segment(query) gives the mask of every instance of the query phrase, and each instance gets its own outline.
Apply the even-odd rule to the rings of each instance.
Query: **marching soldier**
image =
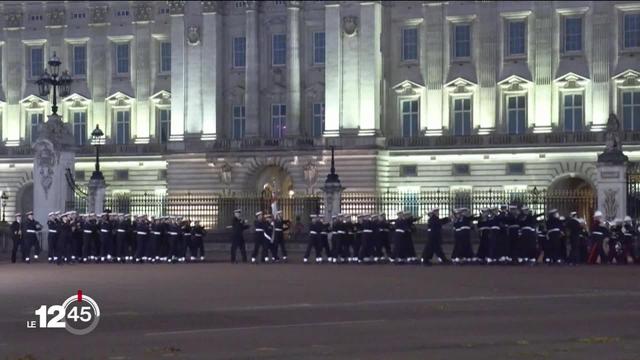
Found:
[[[325,221],[324,217],[321,213],[318,217],[321,223],[320,240],[319,249],[320,247],[320,252],[319,256],[320,261],[323,261],[322,253],[324,252],[326,256],[328,262],[332,262],[332,255],[329,243],[329,231],[330,226],[328,222]]]
[[[581,263],[581,252],[583,244],[582,235],[582,225],[580,222],[576,212],[575,211],[570,213],[570,215],[565,224],[568,232],[570,243],[569,264],[577,264]]]
[[[370,215],[365,215],[361,224],[362,228],[362,233],[361,237],[362,241],[362,246],[361,251],[359,255],[359,260],[366,262],[371,262],[373,257],[376,255],[375,252],[376,251],[374,234],[373,224]]]
[[[509,262],[515,261],[518,256],[519,252],[519,241],[520,225],[518,219],[520,215],[518,211],[517,206],[513,205],[508,206],[509,212],[505,216],[505,224],[507,228],[507,237],[506,248],[505,253],[507,258],[505,259]]]
[[[68,213],[64,213],[61,217],[61,221],[58,227],[58,248],[57,252],[58,258],[57,264],[60,265],[64,261],[65,264],[71,260],[72,246],[72,225],[70,221],[70,217]]]
[[[136,263],[145,262],[147,259],[145,254],[146,246],[148,239],[149,225],[147,221],[147,215],[145,214],[138,218],[137,224],[135,228],[136,238],[136,248],[135,259]]]
[[[331,232],[331,245],[332,259],[331,259],[333,263],[337,263],[342,254],[342,238],[344,234],[344,230],[340,228],[342,228],[341,218],[336,215],[332,215]]]
[[[480,261],[490,262],[490,242],[491,222],[489,218],[489,209],[483,207],[477,224],[477,228],[479,240],[479,246],[476,254],[476,258]]]
[[[623,239],[623,244],[625,251],[625,258],[629,260],[632,264],[636,262],[636,256],[634,247],[635,245],[635,240],[637,235],[637,231],[630,216],[625,216],[624,223],[622,227]]]
[[[404,263],[407,259],[407,247],[405,243],[406,239],[405,234],[407,226],[407,223],[404,218],[404,213],[401,211],[397,213],[397,217],[394,223],[393,242],[394,243],[393,248],[394,253],[393,258],[395,263],[400,264]]]
[[[169,218],[169,223],[167,227],[167,232],[169,247],[169,253],[167,258],[167,262],[176,263],[174,262],[179,261],[179,235],[180,229],[174,217]]]
[[[48,229],[47,244],[48,242],[48,263],[57,262],[58,258],[58,252],[57,254],[58,246],[58,220],[55,212],[50,212],[48,215],[47,225]]]
[[[522,212],[519,218],[520,231],[521,237],[518,247],[517,257],[518,263],[525,263],[523,262],[535,263],[537,258],[536,229],[536,217],[532,214],[530,212],[528,207],[522,207]]]
[[[31,247],[35,247],[34,257],[37,261],[38,255],[37,255],[39,247],[37,235],[37,232],[41,230],[42,228],[39,222],[36,221],[33,217],[33,212],[27,212],[27,220],[23,224],[23,229],[22,233],[24,234],[23,243],[23,247],[27,251],[22,255],[25,256],[25,260],[28,264],[30,261]]]
[[[231,250],[231,262],[236,264],[236,253],[239,249],[242,259],[242,262],[247,263],[247,257],[245,243],[243,236],[243,232],[250,227],[247,223],[248,222],[240,217],[242,213],[240,209],[235,209],[234,214],[233,221],[231,226],[232,230],[232,239]]]
[[[309,238],[307,246],[304,254],[303,261],[304,263],[308,263],[308,259],[310,255],[312,249],[314,249],[316,257],[316,263],[321,262],[321,257],[319,248],[319,244],[322,230],[322,224],[318,216],[314,214],[310,216],[312,221],[309,228]]]
[[[274,231],[273,236],[273,252],[276,260],[280,260],[278,253],[279,248],[282,252],[282,260],[285,261],[287,260],[287,253],[284,241],[284,232],[289,229],[289,220],[282,220],[282,212],[277,210],[273,223],[273,227]]]
[[[82,256],[82,261],[85,262],[92,260],[94,260],[93,252],[93,248],[94,244],[93,237],[96,230],[96,226],[95,222],[93,218],[94,214],[90,213],[83,223],[82,228],[83,235],[82,240],[83,247]]]
[[[422,256],[422,261],[424,265],[431,265],[431,260],[435,253],[440,263],[449,263],[449,261],[446,257],[442,249],[442,226],[451,220],[448,218],[439,219],[439,209],[435,208],[429,213],[428,226],[428,243],[425,245]]]
[[[354,224],[352,220],[352,216],[348,214],[343,214],[344,219],[343,226],[345,230],[345,236],[346,240],[344,250],[344,256],[349,263],[358,261],[358,257],[359,251],[361,247],[361,241],[356,224]]]
[[[113,233],[113,225],[111,221],[110,217],[108,213],[103,213],[99,225],[99,235],[101,246],[101,256],[100,261],[103,262],[112,260],[113,246],[113,241],[112,237]]]
[[[470,262],[473,257],[473,252],[470,237],[473,218],[468,215],[468,209],[464,208],[454,210],[454,220],[453,224],[454,230],[454,247],[452,255],[452,260],[455,264],[460,263]]]
[[[391,227],[389,223],[386,218],[386,213],[381,213],[378,218],[377,224],[375,224],[375,230],[377,254],[376,256],[383,261],[387,260],[393,261],[393,254],[391,250],[390,241],[390,235]],[[384,251],[384,256],[383,253],[383,249]]]
[[[26,253],[22,237],[22,218],[20,213],[15,214],[15,220],[11,223],[10,229],[12,236],[12,245],[11,262],[16,264],[17,253],[18,249],[20,249],[22,260],[23,261],[27,260],[25,255]]]
[[[206,234],[206,230],[201,224],[199,220],[196,220],[192,229],[192,240],[194,244],[194,251],[195,257],[201,261],[205,261],[204,237]],[[199,258],[197,257],[199,253]]]
[[[409,212],[405,213],[406,230],[404,234],[405,236],[405,241],[407,248],[408,262],[417,262],[417,254],[415,248],[413,237],[414,231],[415,233],[415,228],[414,224],[421,219],[415,217]]]
[[[195,261],[196,258],[194,254],[195,249],[194,248],[192,240],[192,228],[190,219],[187,218],[182,221],[181,227],[182,235],[181,258],[186,258],[186,250],[188,249],[190,253],[190,258],[189,256],[190,261]]]
[[[550,263],[562,263],[561,250],[562,243],[561,238],[564,232],[564,227],[557,209],[552,209],[549,213],[546,225],[547,229],[548,244],[549,254],[545,254],[545,262]]]
[[[117,254],[116,254],[118,262],[125,262],[131,260],[130,254],[132,254],[129,241],[131,228],[131,220],[129,214],[125,214],[120,220],[117,225],[116,230],[116,244]]]
[[[262,211],[260,211],[255,214],[256,218],[254,225],[254,244],[252,256],[251,261],[253,263],[257,263],[257,257],[261,251],[261,258],[266,261],[268,260],[267,253],[268,242],[267,237],[266,231],[269,231]]]
[[[156,218],[152,218],[151,230],[151,236],[146,249],[146,257],[153,263],[160,260],[160,256],[158,255],[158,251],[161,247],[162,240],[163,236],[163,226],[161,218]]]

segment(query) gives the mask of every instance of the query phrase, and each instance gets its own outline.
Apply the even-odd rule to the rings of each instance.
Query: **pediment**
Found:
[[[44,98],[34,95],[30,95],[25,98],[19,101],[19,103],[25,105],[25,107],[30,108],[37,109],[42,107],[46,104],[46,100]]]
[[[618,87],[640,87],[640,72],[630,69],[624,71],[613,77],[614,81],[619,84]]]
[[[497,83],[500,86],[506,91],[523,91],[528,85],[532,84],[532,82],[522,77],[516,75],[512,75],[508,77]]]
[[[573,72],[569,72],[554,80],[556,83],[566,89],[575,89],[584,87],[589,81],[589,79]]]
[[[162,105],[170,105],[171,103],[171,94],[170,92],[165,90],[161,90],[155,94],[150,97],[151,100],[157,104]]]
[[[405,80],[392,87],[395,92],[400,95],[415,95],[420,93],[424,89],[424,85],[422,85],[410,80]]]
[[[63,102],[69,103],[71,108],[77,108],[86,107],[90,101],[90,99],[78,93],[74,93],[62,99]]]
[[[458,77],[445,84],[445,87],[450,91],[456,93],[466,93],[471,92],[473,88],[477,86],[477,84],[462,77]]]
[[[107,101],[111,103],[115,106],[124,106],[129,105],[130,101],[134,98],[122,92],[119,91],[114,93],[105,99]]]

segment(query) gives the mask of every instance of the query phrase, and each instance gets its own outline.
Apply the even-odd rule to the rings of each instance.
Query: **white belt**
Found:
[[[108,233],[109,231],[110,230],[103,229],[99,230],[104,233]]]
[[[50,228],[49,233],[57,233],[57,230],[51,230]]]
[[[520,229],[522,230],[528,230],[532,231],[534,230],[533,228],[528,226],[525,226]]]
[[[137,234],[140,235],[147,235],[147,232],[138,231]]]
[[[404,233],[405,231],[401,229],[397,229],[394,231]]]
[[[468,226],[463,226],[457,229],[455,229],[455,231],[470,230],[470,227]]]
[[[153,231],[152,233],[155,235],[161,235],[161,232]]]
[[[84,230],[84,234],[85,233],[91,234],[93,232],[90,230]]]
[[[264,229],[255,229],[256,232],[264,232]]]
[[[311,231],[308,233],[313,234],[317,234],[317,232],[315,231]]]
[[[548,233],[557,232],[555,231],[560,231],[560,229],[558,228],[555,228],[548,230]]]
[[[324,232],[324,231],[319,234],[322,234],[327,235],[327,232]]]
[[[490,227],[483,226],[485,227],[480,227],[479,230],[481,231],[490,229]]]
[[[178,235],[178,233],[176,232],[168,232],[169,235]]]
[[[493,229],[496,230],[494,229],[500,230],[500,227],[498,226],[492,226],[491,229]]]
[[[27,228],[27,232],[30,233],[36,233],[37,231],[36,230],[28,229]]]
[[[340,234],[345,234],[345,231],[340,230],[338,231],[336,232]]]
[[[191,233],[185,233],[182,235],[189,235],[190,237]]]
[[[374,230],[366,229],[364,230],[363,231],[363,232],[368,233],[372,233],[373,231]]]
[[[281,232],[283,231],[283,229],[279,229],[277,228],[273,230]]]
[[[517,227],[521,227],[518,225],[509,225],[509,228]]]
[[[597,235],[595,234],[600,235],[604,235],[602,234],[604,233],[595,231],[591,233],[594,235]]]
[[[122,233],[126,232],[126,230],[122,229],[117,229],[117,232],[121,232]]]
[[[200,234],[195,234],[196,237],[201,237],[204,235]]]

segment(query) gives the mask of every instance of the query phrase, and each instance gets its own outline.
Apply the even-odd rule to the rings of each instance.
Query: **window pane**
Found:
[[[407,29],[403,29],[402,36],[403,60],[417,60],[417,48],[418,44],[417,39],[418,35],[417,34],[417,28],[409,28]]]
[[[512,97],[508,98],[508,107],[510,108],[514,108],[516,104],[516,99],[515,97]]]
[[[44,49],[41,47],[35,47],[31,49],[31,77],[39,77],[43,73],[44,67]]]
[[[470,110],[470,99],[464,99],[463,102],[464,107],[463,105],[464,110]]]
[[[624,47],[627,48],[640,47],[640,14],[628,14],[624,16],[624,29],[623,33],[624,39]]]
[[[623,93],[623,103],[624,105],[628,105],[631,104],[632,97],[632,93],[628,92],[624,92],[626,93]]]
[[[633,93],[633,102],[635,105],[639,105],[640,103],[640,91],[637,91]]]
[[[245,67],[246,40],[245,37],[238,37],[234,39],[234,50],[233,55],[234,53],[234,67]]]
[[[582,50],[582,18],[565,18],[565,51],[578,51]]]
[[[277,34],[272,36],[272,61],[273,65],[286,65],[286,36],[283,34]]]
[[[161,66],[160,71],[163,72],[170,72],[171,70],[171,43],[167,42],[163,42],[162,44],[161,42]]]
[[[462,110],[462,100],[460,99],[455,99],[454,102],[454,111],[458,111]]]
[[[314,35],[314,64],[325,64],[325,32],[315,32]]]
[[[118,74],[124,74],[129,72],[129,44],[118,44],[116,48],[117,71]]]
[[[509,22],[509,53],[513,55],[516,54],[525,54],[525,23],[522,21],[515,22]]]
[[[624,107],[623,110],[623,128],[626,130],[632,130],[632,118],[631,107]]]
[[[455,52],[455,57],[470,57],[470,25],[457,25],[454,32]]]
[[[86,75],[86,46],[74,46],[73,49],[73,73],[76,75]]]

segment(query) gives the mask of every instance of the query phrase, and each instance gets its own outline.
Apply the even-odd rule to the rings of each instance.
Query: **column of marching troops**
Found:
[[[527,207],[505,206],[483,210],[477,215],[471,215],[467,208],[456,209],[449,217],[440,218],[438,209],[431,210],[426,221],[426,243],[420,256],[417,252],[413,239],[422,233],[415,225],[420,219],[407,212],[399,212],[396,219],[387,220],[385,214],[370,214],[354,216],[344,214],[334,215],[329,223],[320,215],[311,215],[311,223],[308,227],[308,240],[302,261],[321,263],[412,263],[430,265],[435,256],[437,263],[472,264],[514,264],[559,263],[580,264],[609,263],[624,264],[637,262],[635,251],[638,229],[631,217],[606,222],[600,210],[595,212],[590,226],[574,212],[564,219],[555,209],[546,214],[533,214]],[[186,262],[205,261],[204,245],[205,229],[199,222],[179,217],[150,217],[142,215],[132,217],[128,214],[92,214],[80,215],[75,212],[49,213],[47,225],[48,259],[50,263],[123,262],[149,263],[162,262]],[[231,230],[231,262],[238,262],[236,253],[240,252],[242,262],[248,261],[244,237],[245,231],[251,231],[253,240],[252,263],[286,261],[285,233],[290,230],[291,222],[283,219],[280,210],[273,215],[257,212],[252,227],[239,210],[235,210]],[[37,235],[43,228],[28,212],[25,221],[19,213],[10,227],[13,241],[12,262],[16,262],[17,253],[20,249],[24,263],[38,258],[40,251]],[[443,225],[452,224],[454,245],[450,260],[442,249]],[[479,245],[474,252],[472,241],[474,234],[479,240]]]
[[[555,264],[636,263],[635,246],[638,228],[629,216],[611,221],[605,221],[600,211],[595,212],[590,226],[573,211],[566,219],[555,208],[546,214],[533,214],[526,206],[504,205],[499,207],[482,209],[477,216],[471,215],[467,208],[456,209],[449,217],[440,218],[438,208],[429,211],[426,227],[427,240],[420,257],[415,250],[414,238],[418,233],[415,225],[420,219],[407,212],[398,212],[395,220],[387,220],[385,214],[370,214],[354,216],[346,214],[334,215],[329,223],[320,215],[311,215],[311,223],[308,229],[308,241],[303,260],[306,264],[313,260],[317,263],[377,263],[384,262],[400,264],[412,263],[430,265],[434,256],[438,263],[449,264],[533,264],[540,263]],[[289,222],[282,219],[281,213],[276,213],[275,221],[259,211],[253,225],[253,249],[251,263],[279,261],[278,246],[284,249],[283,232],[287,231]],[[243,219],[241,210],[235,210],[234,214],[231,253],[231,262],[237,262],[236,253],[240,251],[243,263],[247,261],[243,232],[251,228],[248,221]],[[445,254],[442,248],[443,225],[452,222],[454,245],[450,260]],[[472,235],[474,231],[480,243],[475,252],[472,246]],[[313,251],[316,259],[310,258]]]
[[[204,243],[205,229],[199,222],[180,217],[150,217],[142,215],[132,217],[128,214],[113,214],[108,212],[101,214],[78,214],[74,211],[65,213],[55,212],[49,213],[47,222],[48,262],[57,264],[68,263],[107,262],[134,262],[139,263],[205,261]],[[41,224],[33,218],[33,212],[27,212],[24,222],[20,213],[15,215],[15,220],[10,226],[13,244],[11,261],[16,263],[18,250],[20,250],[23,261],[28,263],[32,260],[37,260],[40,254],[40,245],[36,234],[43,229]]]

